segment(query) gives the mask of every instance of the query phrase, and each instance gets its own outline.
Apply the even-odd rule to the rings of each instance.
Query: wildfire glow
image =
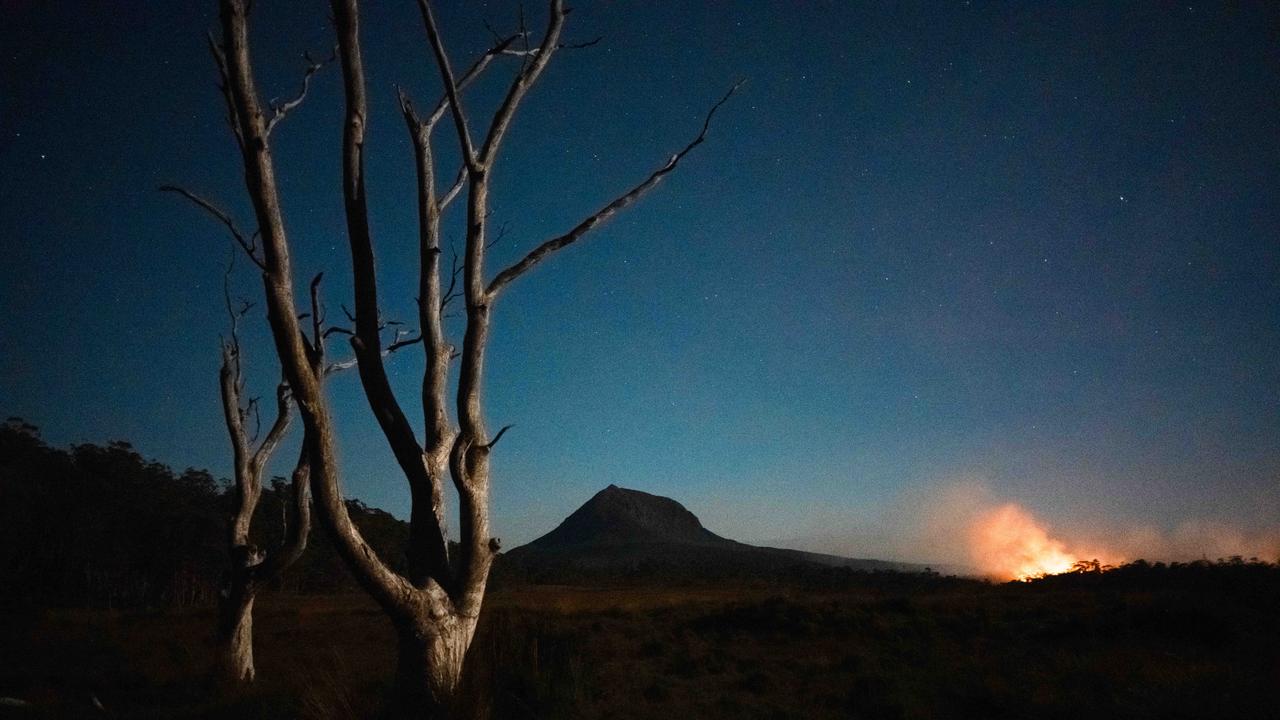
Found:
[[[1014,503],[1008,503],[980,513],[969,527],[969,547],[972,561],[985,572],[996,578],[1025,580],[1046,575],[1069,572],[1079,560],[1101,559],[1097,553],[1081,551],[1077,548],[1068,548],[1065,543],[1050,536],[1044,527],[1026,510]]]

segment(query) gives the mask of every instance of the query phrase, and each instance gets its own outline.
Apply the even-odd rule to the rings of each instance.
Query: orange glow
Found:
[[[1068,547],[1065,543],[1050,536],[1046,529],[1025,509],[1014,503],[1008,503],[979,514],[970,527],[968,537],[971,559],[977,567],[993,577],[1004,580],[1023,580],[1071,571],[1077,560],[1104,559],[1099,554]],[[1103,562],[1114,562],[1114,558],[1105,558]]]

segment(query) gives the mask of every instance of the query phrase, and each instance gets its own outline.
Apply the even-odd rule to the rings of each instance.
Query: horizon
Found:
[[[705,144],[638,206],[518,283],[496,311],[486,411],[492,426],[515,425],[494,453],[494,532],[515,548],[548,530],[609,483],[675,499],[725,538],[840,554],[921,552],[939,527],[1013,504],[1066,548],[1161,548],[1182,553],[1220,541],[1280,548],[1280,215],[1271,189],[1280,185],[1280,57],[1268,33],[1280,20],[1280,8],[1001,6],[822,5],[803,13],[745,3],[727,9],[586,6],[573,13],[573,41],[602,37],[600,45],[564,53],[519,117],[495,182],[496,222],[511,232],[494,250],[498,268],[648,173],[695,133],[707,108],[740,76],[748,82],[718,115]],[[0,112],[0,230],[6,239],[0,286],[6,351],[0,362],[0,411],[38,425],[50,446],[127,439],[144,457],[230,476],[230,453],[217,399],[218,340],[228,330],[220,292],[229,247],[219,226],[155,187],[171,181],[207,193],[246,218],[245,194],[202,34],[213,25],[210,7],[68,7],[15,3],[0,34],[8,63]],[[382,299],[396,318],[413,318],[412,166],[391,86],[402,82],[421,103],[437,91],[412,7],[369,7],[371,95],[370,188]],[[339,81],[330,67],[278,133],[286,217],[298,250],[298,284],[322,269],[331,316],[352,293],[338,173]],[[331,381],[347,495],[406,520],[409,495],[352,372]],[[257,60],[270,97],[295,92],[303,52],[332,42],[323,2],[256,8]],[[441,9],[458,59],[490,42],[482,21],[509,22],[511,5]],[[253,394],[269,395],[278,367],[259,310],[245,318],[246,366]],[[410,348],[387,360],[398,395],[413,399],[422,357]],[[243,257],[234,271],[236,295],[261,294]],[[499,73],[475,90],[477,109],[495,102]],[[297,446],[296,428],[278,458],[284,464]],[[422,411],[405,400],[416,428]]]
[[[923,512],[917,507],[908,512],[899,506],[897,514],[887,513],[859,530],[860,543],[851,546],[846,536],[784,538],[746,543],[746,547],[795,550],[853,560],[894,563],[939,571],[945,575],[996,580],[1027,580],[1070,571],[1085,562],[1111,569],[1139,561],[1157,563],[1246,561],[1280,563],[1280,533],[1262,533],[1250,538],[1213,538],[1214,529],[1184,527],[1173,533],[1147,528],[1138,529],[1139,542],[1113,539],[1100,554],[1101,544],[1094,538],[1092,547],[1071,549],[1023,507],[1001,500],[979,481],[947,485],[933,501],[937,507]],[[700,516],[679,499],[611,483],[587,496],[570,512],[524,542],[503,547],[503,553],[534,544],[556,534],[570,517],[612,490],[675,503],[680,509],[691,514],[699,527],[738,545],[742,541],[706,526]],[[43,439],[41,429],[10,416],[5,424]],[[160,462],[143,455],[127,441],[115,440],[147,462]],[[992,541],[975,540],[975,536],[993,531],[1004,536]],[[214,477],[225,493],[235,489],[232,480]],[[939,508],[951,516],[939,522]],[[184,471],[166,464],[175,475]],[[395,517],[398,522],[409,524],[406,518]],[[89,443],[103,448],[108,444]],[[208,471],[189,467],[185,470]]]

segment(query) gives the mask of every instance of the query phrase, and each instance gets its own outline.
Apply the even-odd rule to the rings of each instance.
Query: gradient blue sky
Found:
[[[569,17],[568,37],[601,44],[560,55],[522,109],[495,174],[494,219],[510,227],[491,264],[501,267],[641,178],[694,135],[706,108],[739,76],[749,81],[717,118],[708,142],[636,208],[513,285],[496,312],[487,394],[491,425],[515,424],[495,453],[495,524],[509,546],[533,539],[609,482],[679,498],[717,532],[750,542],[856,532],[903,494],[973,476],[1058,523],[1104,520],[1168,526],[1203,517],[1255,528],[1280,524],[1280,45],[1280,6],[1130,3],[649,3],[583,1]],[[8,2],[0,35],[0,304],[0,412],[29,419],[55,444],[125,438],[159,461],[230,473],[216,384],[226,237],[211,220],[155,187],[172,181],[217,198],[251,224],[203,33],[214,25],[213,3]],[[381,289],[387,315],[411,320],[416,264],[410,149],[392,98],[399,82],[423,105],[438,93],[417,11],[409,0],[367,2],[364,31],[374,112],[367,149]],[[339,180],[340,87],[332,67],[274,137],[299,277],[323,270],[332,318],[351,293]],[[406,517],[408,493],[351,373],[332,382],[348,494]],[[271,97],[294,93],[304,50],[322,52],[333,43],[324,2],[257,3],[253,19],[260,86]],[[487,46],[483,21],[511,28],[515,5],[440,3],[443,29],[458,64]],[[265,395],[278,372],[258,314],[246,350],[254,387]],[[421,356],[409,350],[389,363],[403,403],[415,418]],[[492,108],[510,69],[498,67],[468,98],[475,119]],[[248,298],[261,290],[243,261],[235,285]]]

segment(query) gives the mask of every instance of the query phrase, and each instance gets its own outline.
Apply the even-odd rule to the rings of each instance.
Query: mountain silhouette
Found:
[[[632,544],[667,543],[701,545],[740,545],[706,530],[695,515],[673,499],[611,485],[599,492],[569,516],[552,531],[529,543],[526,547],[539,549]]]
[[[598,492],[551,531],[529,543],[505,552],[494,568],[503,579],[570,584],[583,581],[729,579],[768,578],[780,575],[819,574],[837,567],[855,571],[923,571],[923,566],[868,559],[858,559],[786,549],[755,546],[724,538],[705,528],[696,516],[674,499],[611,485]]]

